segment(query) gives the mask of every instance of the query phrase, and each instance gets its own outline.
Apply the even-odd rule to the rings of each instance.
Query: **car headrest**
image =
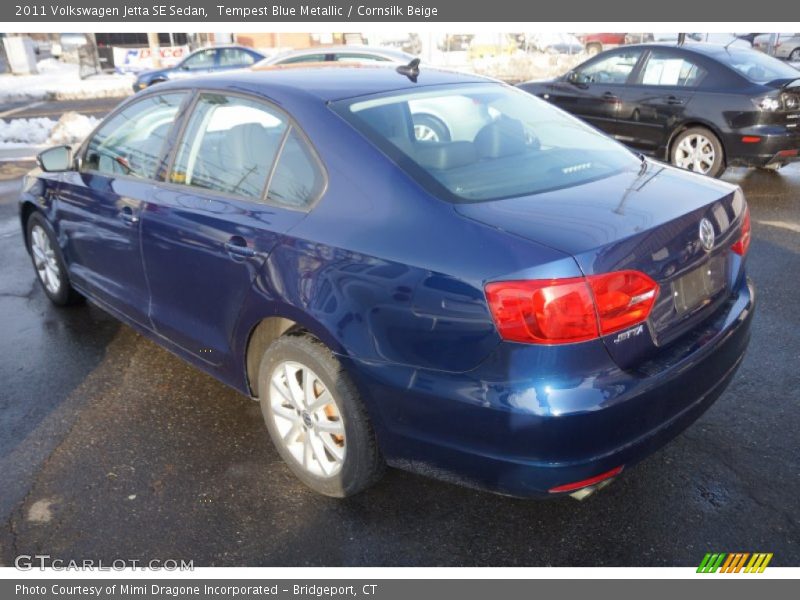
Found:
[[[508,118],[502,118],[483,127],[476,136],[474,142],[478,156],[482,158],[498,158],[524,152],[526,144],[524,127],[521,121]]]
[[[477,162],[477,155],[474,143],[462,141],[454,142],[424,142],[416,145],[416,154],[417,162],[422,166],[429,169],[446,170],[465,166]]]

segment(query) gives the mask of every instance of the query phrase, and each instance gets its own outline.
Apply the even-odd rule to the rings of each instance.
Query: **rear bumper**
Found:
[[[731,381],[746,351],[754,306],[754,290],[743,278],[736,294],[720,312],[685,344],[676,343],[674,355],[660,358],[636,372],[623,371],[614,366],[601,343],[542,349],[519,344],[500,344],[496,353],[478,368],[466,373],[442,373],[395,365],[349,362],[349,367],[368,402],[385,457],[391,465],[461,484],[519,497],[552,497],[548,489],[595,476],[622,465],[629,466],[666,444],[699,417],[717,399]]]
[[[729,166],[738,166],[761,167],[773,164],[786,164],[800,160],[800,121],[796,128],[788,129],[783,126],[773,126],[755,127],[744,130],[737,130],[736,134],[729,135],[725,143]],[[743,142],[744,138],[759,138],[759,142]]]

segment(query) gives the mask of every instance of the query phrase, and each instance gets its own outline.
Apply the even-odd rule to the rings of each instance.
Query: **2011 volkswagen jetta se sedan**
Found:
[[[187,361],[260,402],[270,437],[293,472],[314,490],[333,496],[352,495],[377,480],[385,464],[522,497],[588,494],[678,434],[708,408],[729,384],[746,350],[755,297],[744,270],[751,229],[745,198],[735,186],[645,160],[551,105],[517,89],[481,77],[410,67],[283,67],[161,84],[122,103],[76,150],[60,147],[45,151],[25,181],[19,209],[27,246],[45,293],[59,306],[84,296]],[[462,105],[466,98],[476,109],[452,113],[477,122],[450,126],[450,141],[418,141],[408,105],[420,99]]]

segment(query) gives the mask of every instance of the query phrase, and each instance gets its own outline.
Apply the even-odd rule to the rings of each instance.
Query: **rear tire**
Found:
[[[704,127],[692,127],[678,134],[671,146],[670,161],[674,166],[713,177],[719,177],[724,171],[726,167],[723,146],[715,134]]]
[[[370,420],[352,381],[329,349],[310,335],[287,335],[276,340],[265,352],[259,368],[258,388],[262,413],[275,448],[294,474],[311,489],[323,495],[342,498],[361,492],[379,480],[385,468]]]
[[[445,124],[439,119],[431,115],[425,114],[413,114],[412,118],[414,129],[414,133],[416,141],[441,142],[447,142],[451,140],[450,132]]]
[[[791,62],[795,62],[800,61],[800,48],[796,48],[789,54],[789,59]]]
[[[83,300],[82,296],[73,289],[69,281],[67,268],[55,234],[45,217],[40,212],[34,212],[29,216],[26,226],[28,251],[31,257],[39,282],[48,298],[55,304],[59,306],[65,306],[78,303]]]

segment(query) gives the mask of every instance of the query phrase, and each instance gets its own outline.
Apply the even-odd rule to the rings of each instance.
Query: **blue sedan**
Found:
[[[190,54],[176,65],[164,68],[147,70],[138,74],[132,89],[137,92],[152,85],[170,80],[196,76],[216,72],[249,67],[264,59],[264,55],[248,47],[230,45],[198,49]]]
[[[644,159],[557,108],[520,90],[481,77],[422,68],[409,66],[285,66],[165,83],[131,97],[107,117],[79,148],[55,147],[39,155],[39,167],[26,177],[19,207],[25,242],[45,294],[58,306],[89,299],[157,343],[260,403],[270,438],[292,472],[315,491],[338,498],[354,494],[376,482],[387,464],[471,486],[522,497],[587,496],[682,432],[722,394],[743,359],[754,309],[754,292],[744,270],[750,235],[749,210],[739,187]],[[450,140],[417,140],[410,108],[417,101],[473,105],[474,111],[453,110],[449,118],[474,122],[449,123]]]

